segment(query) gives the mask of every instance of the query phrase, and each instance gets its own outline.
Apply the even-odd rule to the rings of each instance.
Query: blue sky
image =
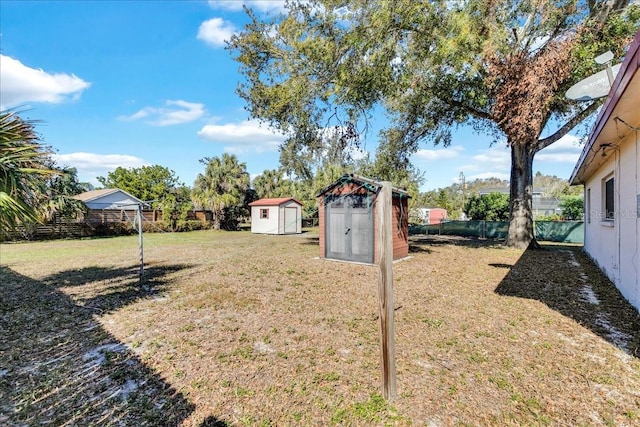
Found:
[[[158,164],[173,170],[182,182],[190,186],[204,167],[198,160],[227,152],[235,154],[253,177],[265,170],[278,167],[278,145],[285,137],[270,132],[267,127],[249,119],[242,100],[234,91],[239,81],[238,65],[224,48],[224,41],[247,22],[241,1],[45,1],[1,0],[0,6],[0,104],[2,109],[17,108],[23,117],[42,121],[37,128],[45,143],[55,148],[58,164],[77,168],[81,180],[97,184],[96,177],[105,175],[117,167],[135,167]],[[502,144],[490,145],[491,138],[466,128],[456,130],[451,146],[444,148],[424,143],[412,162],[426,174],[422,191],[449,186],[464,172],[467,180],[493,176],[509,179],[510,151]],[[580,154],[579,137],[569,135],[537,155],[533,170],[568,178]],[[283,1],[245,1],[260,16],[282,11]],[[376,146],[377,130],[364,138],[365,148],[373,154]],[[374,118],[373,129],[379,129],[385,126],[384,117]]]

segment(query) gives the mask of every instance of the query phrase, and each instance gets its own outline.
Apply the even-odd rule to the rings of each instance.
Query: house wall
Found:
[[[585,183],[586,216],[585,221],[585,250],[592,258],[631,304],[640,310],[640,287],[638,267],[640,231],[638,221],[638,194],[640,194],[639,161],[639,145],[637,133],[633,132],[621,143],[618,149],[606,152],[609,160],[598,169]],[[604,220],[604,180],[613,173],[614,179],[614,191],[615,215],[613,220]]]
[[[280,234],[279,227],[279,210],[278,206],[251,206],[251,233],[268,234]],[[268,218],[260,218],[260,213],[261,209],[269,209]]]
[[[103,196],[95,200],[85,202],[86,206],[90,209],[102,210],[107,209],[136,209],[136,206],[139,200],[133,199],[122,192],[118,191],[113,193]]]

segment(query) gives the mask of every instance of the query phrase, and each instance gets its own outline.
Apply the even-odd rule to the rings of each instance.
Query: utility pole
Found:
[[[466,187],[466,183],[465,176],[463,172],[460,172],[459,178],[461,187],[462,199],[462,208],[463,212],[464,212],[466,200],[466,194],[465,196]],[[462,213],[460,216],[462,217]]]

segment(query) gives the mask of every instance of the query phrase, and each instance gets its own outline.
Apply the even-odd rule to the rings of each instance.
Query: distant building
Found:
[[[423,224],[438,224],[445,221],[447,218],[447,210],[443,208],[435,208],[421,207],[417,209],[418,213],[418,217],[421,219]]]
[[[248,205],[251,207],[251,232],[262,234],[294,234],[302,232],[302,203],[293,198],[265,198],[253,202]]]
[[[561,201],[555,197],[543,197],[544,192],[538,189],[533,189],[532,194],[532,213],[534,218],[550,216],[554,214],[560,214],[562,210],[559,205]],[[486,195],[490,193],[499,193],[509,195],[510,193],[510,189],[506,187],[501,187],[499,188],[487,188],[479,190],[479,196]]]
[[[638,218],[640,207],[640,131],[640,44],[640,31],[638,31],[629,49],[577,163],[570,179],[570,185],[584,184],[585,216],[584,249],[603,271],[631,304],[640,310],[640,275],[638,271],[638,254],[640,250],[640,224]]]
[[[110,188],[108,189],[104,189],[88,191],[74,196],[74,198],[83,202],[89,209],[100,210],[113,210],[111,209],[120,210],[124,209],[129,210],[137,210],[137,206],[143,203],[142,201],[123,190],[115,188]]]
[[[124,190],[111,188],[107,189],[93,190],[76,195],[74,198],[80,200],[86,205],[88,209],[81,221],[93,226],[100,224],[105,224],[127,222],[131,222],[138,216],[138,206],[144,205],[143,201],[133,196]],[[161,215],[159,211],[146,211],[145,220],[152,221],[157,221]]]

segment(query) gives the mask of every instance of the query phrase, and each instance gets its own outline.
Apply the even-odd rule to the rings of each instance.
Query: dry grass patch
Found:
[[[411,258],[394,265],[398,398],[389,405],[380,396],[376,267],[318,260],[317,235],[271,236],[203,231],[179,234],[146,235],[147,280],[153,291],[140,293],[136,276],[137,244],[136,237],[2,245],[1,321],[4,333],[0,345],[0,423],[11,424],[183,425],[190,426],[223,425],[640,425],[640,318],[576,246],[548,246],[546,251],[522,252],[484,241],[419,236],[412,241]]]

